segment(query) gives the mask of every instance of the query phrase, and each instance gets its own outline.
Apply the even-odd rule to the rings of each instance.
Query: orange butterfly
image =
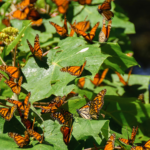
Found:
[[[20,72],[18,68],[17,67],[9,66],[1,65],[0,68],[0,70],[4,71],[7,75],[8,73],[8,76],[11,78],[18,79],[20,75]]]
[[[24,137],[18,134],[19,133],[8,132],[9,137],[13,138],[17,145],[22,148],[23,147],[29,144],[30,140],[30,139],[29,135],[27,131],[24,132]]]
[[[64,102],[64,101],[66,98],[66,96],[61,97],[59,96],[56,97],[50,102],[48,106],[40,106],[34,105],[34,107],[41,108],[42,109],[41,111],[42,115],[44,113],[52,113],[56,111]]]
[[[83,88],[85,83],[85,78],[83,77],[79,79],[78,82],[78,86],[79,88]]]
[[[2,19],[2,23],[7,27],[12,26],[10,24],[10,20],[5,18],[6,19]]]
[[[27,19],[30,20],[31,20],[32,24],[30,25],[35,26],[40,26],[41,25],[43,20],[38,12],[35,8],[31,8],[27,16]]]
[[[27,131],[30,135],[34,137],[35,139],[41,143],[43,142],[44,134],[42,137],[38,132],[34,131],[33,127],[34,128],[35,117],[32,125],[32,129],[29,129],[28,127]]]
[[[63,135],[63,139],[66,145],[68,145],[70,141],[71,134],[73,129],[73,125],[72,127],[63,126],[60,128],[60,132],[61,131]]]
[[[48,22],[55,27],[56,31],[60,36],[67,37],[68,35],[67,22],[66,16],[64,19],[64,25],[65,26],[61,27],[55,23],[53,22]]]
[[[75,0],[73,1],[78,1],[79,4],[83,5],[87,4],[87,5],[91,4],[92,0]]]
[[[43,52],[41,48],[40,49],[39,36],[37,33],[35,38],[34,45],[34,49],[28,40],[27,41],[28,44],[31,51],[33,55],[33,57],[34,55],[36,59],[37,58],[41,60],[43,56]]]
[[[70,66],[61,68],[60,71],[65,72],[67,72],[72,75],[76,76],[80,76],[82,73],[86,64],[86,60],[82,66]]]
[[[103,106],[104,104],[104,97],[106,93],[106,89],[103,90],[97,94],[97,96],[91,101],[90,101],[85,105],[79,109],[77,109],[78,114],[82,117],[86,119],[93,119],[91,118],[96,119],[98,119],[99,113],[99,112]]]
[[[19,95],[21,90],[22,78],[23,80],[22,75],[19,79],[18,83],[16,83],[10,80],[6,80],[5,83],[11,88],[12,92],[17,94],[18,95]]]
[[[77,28],[70,24],[72,29],[78,34],[83,36],[87,41],[92,42],[93,39],[95,35],[95,33],[99,25],[99,22],[97,22],[95,26],[91,29],[90,33],[86,33],[83,31]]]
[[[16,19],[22,20],[26,19],[29,12],[30,11],[28,7],[24,8],[26,9],[20,10],[19,9],[13,12],[12,17]]]
[[[15,111],[17,107],[15,104],[14,106],[13,106],[9,108],[5,108],[1,107],[0,110],[0,116],[2,116],[6,121],[10,121],[12,118]]]
[[[133,146],[132,145],[131,150],[145,150],[150,149],[150,140],[148,140],[144,146]]]
[[[10,103],[17,105],[17,107],[19,107],[23,112],[27,106],[29,103],[30,102],[28,102],[31,95],[30,91],[23,102],[22,102],[8,98],[7,101]]]
[[[109,138],[105,146],[104,150],[113,150],[114,148],[114,144],[116,136],[114,133],[109,137]]]
[[[124,86],[128,86],[129,79],[132,72],[132,68],[133,69],[132,67],[129,71],[128,76],[127,83],[120,74],[120,73],[115,71],[115,72],[118,76],[120,81]]]
[[[145,104],[144,97],[144,93],[143,93],[139,95],[138,98],[143,104]]]
[[[111,1],[113,0],[106,0],[102,3],[103,4],[98,6],[98,11],[101,15],[102,13],[102,15],[105,19],[106,21],[111,20],[111,19],[114,15],[113,12],[110,11],[111,7]]]
[[[76,28],[85,32],[89,29],[90,25],[90,21],[86,21],[87,16],[85,19],[86,20],[76,23],[76,21],[74,22],[72,26],[74,26]],[[72,37],[73,36],[75,31],[72,29],[71,28],[70,37]]]
[[[103,19],[103,26],[99,35],[99,42],[107,42],[107,40],[108,40],[111,28],[112,20],[109,20],[107,27],[106,26],[105,19]]]
[[[95,86],[99,86],[102,82],[106,75],[109,69],[110,68],[106,68],[102,73],[101,78],[100,75],[98,73],[96,74],[93,81],[91,79],[91,81]]]
[[[128,145],[131,144],[132,146],[135,140],[135,137],[138,129],[138,125],[136,128],[134,126],[132,129],[131,139],[128,138],[128,139],[119,138],[120,141]]]
[[[58,9],[59,12],[63,14],[65,14],[66,13],[69,6],[69,4],[70,0],[53,0],[53,2],[57,5]]]

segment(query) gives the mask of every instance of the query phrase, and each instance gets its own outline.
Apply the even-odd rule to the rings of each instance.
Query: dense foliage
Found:
[[[126,87],[120,82],[118,76],[114,73],[116,71],[123,75],[127,69],[138,64],[133,57],[130,57],[125,54],[132,52],[129,37],[126,35],[135,33],[134,25],[129,20],[124,11],[114,2],[112,2],[112,11],[114,12],[114,16],[112,20],[112,26],[108,42],[102,43],[98,43],[98,35],[101,29],[103,19],[97,10],[99,4],[103,2],[103,0],[93,0],[91,5],[81,5],[76,2],[71,1],[66,15],[69,27],[69,22],[72,23],[75,21],[83,21],[86,15],[91,24],[91,28],[99,21],[100,25],[97,29],[93,44],[89,43],[81,37],[76,36],[72,37],[62,38],[57,34],[55,28],[48,22],[50,21],[54,22],[63,27],[64,19],[64,15],[58,13],[53,16],[57,7],[51,0],[37,0],[35,7],[38,9],[50,8],[46,13],[40,14],[43,20],[42,26],[36,27],[32,27],[29,20],[20,20],[14,19],[10,20],[11,26],[19,30],[12,42],[4,46],[0,51],[0,56],[7,65],[12,65],[13,59],[12,51],[17,46],[16,65],[19,64],[23,78],[22,89],[18,100],[23,101],[28,92],[31,92],[30,100],[31,104],[29,117],[32,121],[34,117],[36,121],[35,125],[38,132],[42,135],[44,130],[44,140],[42,144],[39,144],[37,140],[32,140],[26,148],[42,150],[48,149],[63,150],[72,149],[76,150],[90,148],[94,147],[93,142],[98,147],[104,147],[108,138],[111,133],[116,133],[116,139],[121,137],[127,139],[128,134],[131,135],[132,127],[137,125],[139,128],[134,144],[145,142],[149,139],[150,132],[149,127],[149,119],[150,115],[147,111],[150,109],[148,92],[149,78],[148,76],[133,75],[130,76],[128,85]],[[79,95],[70,97],[65,104],[61,107],[73,114],[74,119],[73,126],[73,130],[70,143],[67,147],[63,140],[63,136],[60,130],[60,125],[58,122],[51,119],[50,114],[40,114],[41,109],[36,109],[32,106],[34,102],[49,102],[56,96],[61,96],[68,95],[72,90]],[[25,128],[21,122],[20,118],[17,112],[9,122],[0,117],[0,148],[4,150],[9,149],[17,149],[18,147],[14,141],[8,136],[7,132],[15,132],[23,135]],[[79,116],[76,110],[80,108],[87,103],[87,97],[90,101],[103,89],[107,90],[104,100],[104,105],[100,112],[105,116],[100,115],[98,120],[87,120]],[[26,40],[28,39],[32,45],[33,45],[36,34],[39,34],[40,45],[44,52],[48,52],[42,61],[35,59],[32,55]],[[3,77],[0,82],[0,104],[7,105],[11,105],[4,99],[13,97],[13,93],[9,87],[4,83],[5,79]],[[85,60],[87,61],[84,71],[80,77],[73,76],[68,73],[62,72],[59,70],[63,67],[68,66],[81,66]],[[13,2],[9,0],[1,4],[0,11],[1,14],[0,19],[0,31],[6,27],[1,20],[5,18],[5,14],[9,12]],[[103,82],[98,86],[93,85],[91,81],[97,73],[101,74],[105,68],[110,68]],[[85,83],[83,88],[78,88],[78,82],[81,77],[85,77]],[[115,142],[115,147],[120,145],[128,149],[132,147],[124,144],[117,140]],[[145,105],[138,99],[138,95],[144,93],[144,97]],[[128,75],[124,75],[123,77],[125,81],[127,81]],[[0,71],[1,74],[7,75],[2,71]],[[3,63],[0,60],[0,65]]]

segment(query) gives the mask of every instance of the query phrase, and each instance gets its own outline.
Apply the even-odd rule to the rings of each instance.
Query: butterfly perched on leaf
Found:
[[[106,89],[105,89],[101,91],[100,91],[95,98],[91,101],[90,101],[85,105],[79,109],[77,109],[78,114],[82,117],[86,119],[98,119],[99,113],[99,112],[103,106],[104,104],[104,97],[106,93]]]
[[[78,82],[78,86],[79,88],[83,88],[85,83],[85,78],[83,77],[79,79]]]
[[[28,132],[30,136],[32,136],[38,141],[40,142],[38,143],[42,143],[43,142],[44,134],[41,136],[38,132],[34,131],[34,127],[35,117],[32,124],[32,128],[28,128],[27,131]]]
[[[106,0],[101,4],[103,5],[99,5],[98,8],[98,12],[104,17],[106,21],[111,20],[111,19],[114,15],[114,13],[110,11],[111,7],[111,1],[113,0]]]
[[[86,64],[86,60],[82,66],[69,66],[61,68],[60,71],[65,72],[67,72],[72,75],[76,76],[80,76],[82,73]]]
[[[20,94],[22,81],[23,80],[22,76],[21,76],[16,84],[15,82],[10,80],[6,80],[5,83],[11,88],[12,92],[17,94],[18,96]]]
[[[105,146],[104,150],[113,150],[114,148],[114,144],[116,136],[114,133],[109,137],[109,138]]]
[[[17,107],[16,105],[11,106],[13,107],[8,108],[0,107],[0,116],[2,116],[6,121],[10,121],[12,118],[15,111]]]
[[[85,19],[86,20],[76,23],[76,21],[71,25],[76,28],[85,32],[90,28],[90,21],[86,21],[87,16]],[[73,36],[75,31],[73,30],[75,29],[71,29],[70,36],[71,38]]]
[[[119,138],[120,141],[128,145],[133,145],[134,141],[135,141],[135,137],[137,133],[138,129],[138,125],[135,129],[135,127],[132,128],[131,139],[127,138],[129,139]]]
[[[109,37],[111,28],[112,20],[109,20],[108,23],[107,28],[106,26],[105,19],[103,19],[103,26],[99,35],[99,42],[107,42],[107,41]]]
[[[91,29],[90,33],[86,33],[82,30],[81,30],[70,24],[72,29],[79,35],[83,36],[85,39],[86,41],[87,39],[87,41],[92,43],[92,41],[95,36],[96,31],[99,25],[99,23],[98,21],[92,29]]]
[[[29,135],[27,131],[24,132],[24,137],[18,134],[19,133],[8,132],[9,137],[13,138],[15,142],[18,146],[22,148],[23,147],[29,144],[30,140],[30,139]]]
[[[96,86],[99,86],[101,84],[105,77],[109,69],[107,67],[102,73],[101,77],[98,72],[94,77],[94,78],[95,79],[90,81]]]
[[[66,98],[66,96],[64,96],[62,97],[58,96],[56,97],[50,102],[48,106],[40,106],[34,105],[34,107],[41,108],[41,112],[42,114],[47,113],[52,113],[56,111],[61,105],[62,107],[62,105],[64,102]]]
[[[34,47],[32,47],[32,46],[28,40],[27,41],[27,42],[32,53],[34,57],[39,59],[40,60],[41,60],[43,56],[43,52],[41,48],[40,49],[39,36],[37,33],[35,39],[34,43]]]
[[[68,35],[67,22],[66,16],[65,15],[64,21],[64,25],[65,26],[61,27],[55,23],[53,22],[49,22],[51,25],[55,27],[56,31],[59,35],[63,37],[67,37]]]
[[[80,4],[83,5],[87,4],[88,5],[90,5],[92,1],[92,0],[73,0],[76,1]]]
[[[144,97],[144,93],[143,93],[138,96],[138,100],[139,100],[144,104],[145,104]]]
[[[150,149],[150,140],[148,140],[145,144],[144,146],[133,146],[132,145],[131,150],[146,150]]]
[[[9,77],[14,79],[18,79],[20,75],[20,72],[18,68],[17,67],[9,66],[1,65],[0,68],[0,70],[4,71],[7,75],[8,74]]]
[[[67,11],[69,6],[69,2],[72,0],[52,0],[57,6],[58,7],[58,11],[63,14],[65,14]]]
[[[128,86],[129,79],[132,72],[132,68],[133,69],[132,67],[129,71],[128,76],[128,78],[126,82],[121,75],[120,74],[120,73],[115,71],[115,72],[118,76],[120,81],[124,86]]]

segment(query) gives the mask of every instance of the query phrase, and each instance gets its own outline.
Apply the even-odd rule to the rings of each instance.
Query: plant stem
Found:
[[[6,66],[6,64],[3,60],[1,56],[0,55],[0,59],[2,63],[2,64]]]

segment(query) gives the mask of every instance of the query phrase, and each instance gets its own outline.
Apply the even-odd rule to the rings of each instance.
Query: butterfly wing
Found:
[[[30,96],[31,96],[31,92],[29,92],[25,98],[24,102],[23,103],[24,105],[28,105]]]
[[[112,134],[109,138],[105,146],[104,150],[113,150],[114,149],[114,145],[115,139],[116,138],[115,134]]]
[[[90,38],[92,41],[95,35],[95,33],[99,25],[99,22],[97,22],[93,28],[91,30],[89,36],[90,34]]]
[[[87,5],[91,4],[92,0],[78,0],[79,4],[83,5],[87,4]]]
[[[22,136],[17,133],[9,132],[8,131],[8,135],[12,138],[13,138],[17,145],[22,148],[23,147],[29,143],[30,139],[29,140],[29,136],[27,133],[24,138],[23,136]]]
[[[103,10],[102,15],[106,20],[107,21],[111,20],[112,17],[114,17],[114,13],[109,10]]]
[[[129,140],[128,139],[120,138],[119,139],[120,141],[128,145],[129,145]]]
[[[120,73],[115,71],[115,72],[118,76],[121,83],[125,86],[127,86],[127,82],[125,82],[125,81],[121,75],[120,74]]]
[[[132,128],[131,141],[132,146],[135,140],[135,137],[137,133],[138,129],[138,125],[135,129],[135,127]]]
[[[145,149],[141,146],[133,146],[132,145],[131,150],[143,150]]]
[[[82,66],[70,66],[61,68],[60,71],[65,72],[67,72],[71,74],[72,75],[76,76],[80,76],[82,73],[86,64],[86,60]]]
[[[25,106],[24,115],[24,119],[28,119],[28,117],[30,109],[31,103],[27,103],[29,104]]]
[[[63,114],[60,112],[54,112],[56,113],[52,113],[51,116],[54,120],[56,120],[61,124],[65,124],[65,120]]]
[[[73,126],[70,128],[66,126],[62,126],[60,129],[60,131],[61,131],[63,135],[63,139],[66,145],[68,145],[70,141],[71,134],[73,129]]]
[[[150,149],[150,140],[149,140],[145,143],[144,148],[146,149]]]
[[[79,88],[83,88],[85,83],[85,78],[83,77],[79,79],[78,82],[78,86]]]

